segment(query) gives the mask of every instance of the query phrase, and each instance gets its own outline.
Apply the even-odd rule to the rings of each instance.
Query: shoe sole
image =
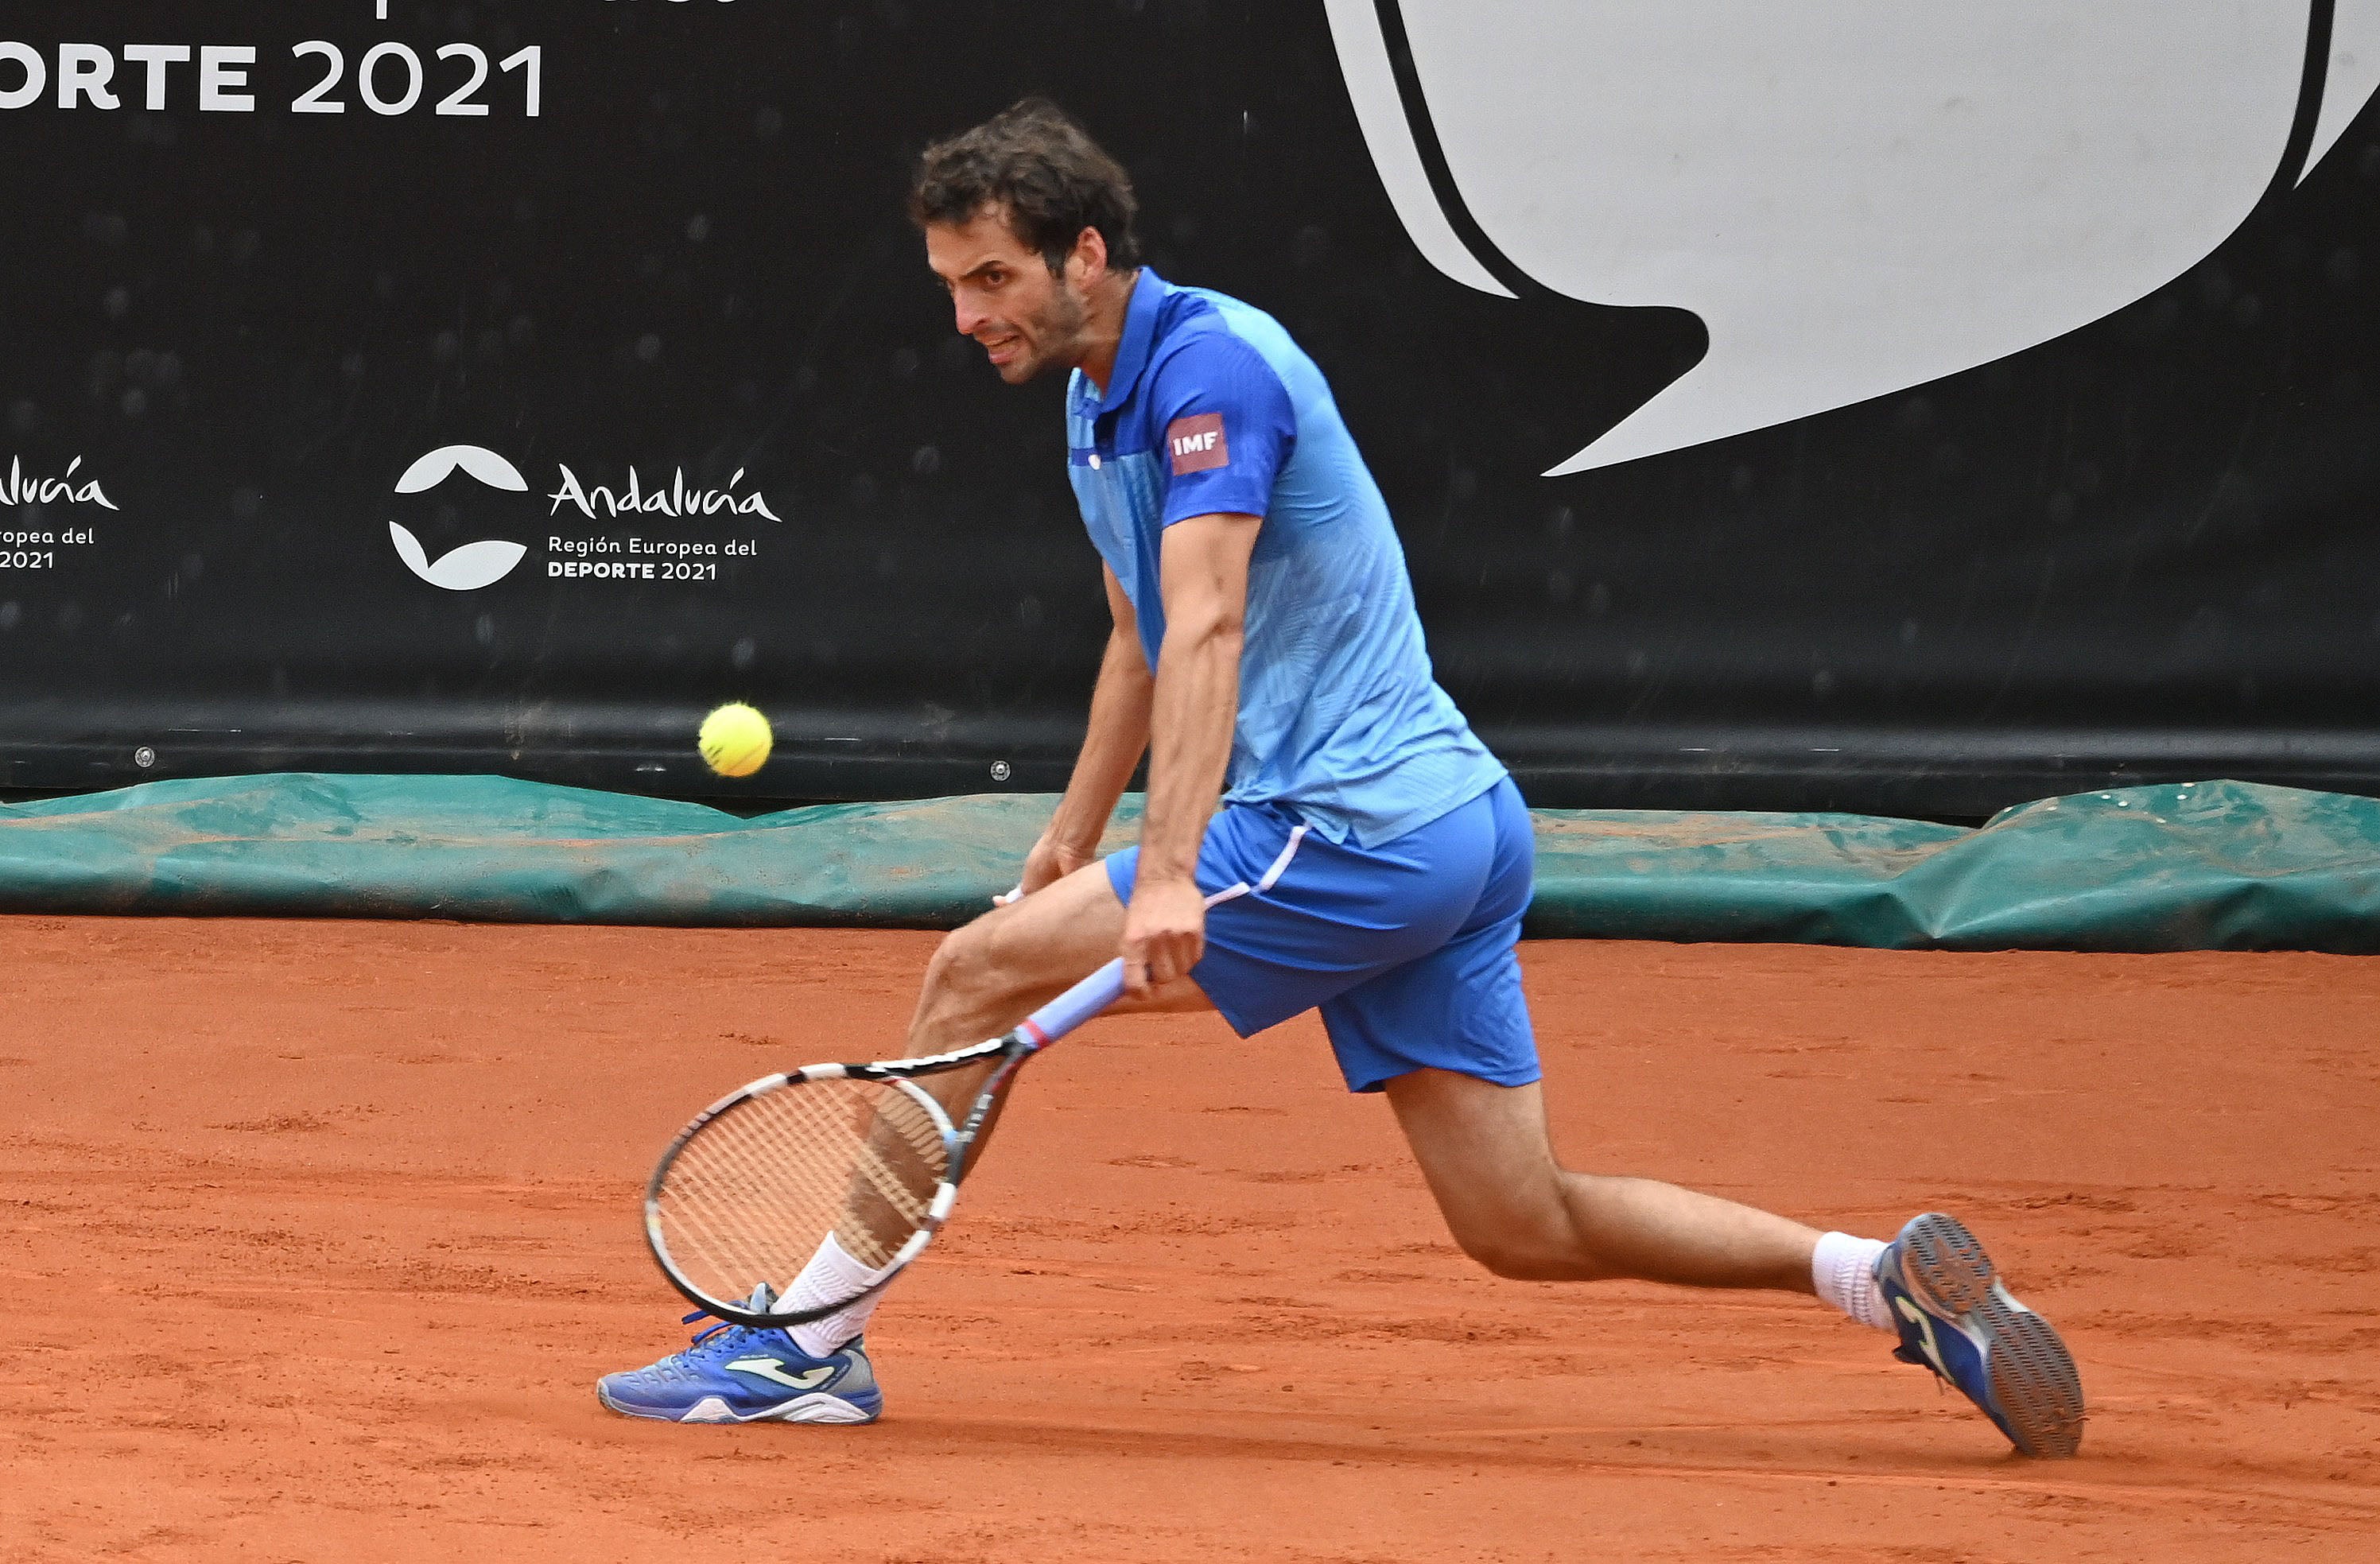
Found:
[[[801,1396],[773,1408],[744,1417],[733,1414],[718,1398],[706,1398],[686,1412],[674,1416],[626,1405],[615,1400],[600,1385],[596,1388],[600,1403],[612,1412],[634,1418],[684,1425],[737,1425],[771,1421],[793,1424],[854,1425],[873,1423],[880,1416],[880,1411],[870,1411],[837,1397],[816,1393]],[[716,1414],[704,1415],[706,1407],[717,1408]]]
[[[2018,1303],[1999,1280],[1995,1266],[1975,1236],[1958,1219],[1936,1213],[1918,1218],[1903,1236],[1902,1261],[1905,1277],[1931,1295],[1970,1335],[1983,1338],[1988,1384],[2004,1428],[2022,1454],[2045,1458],[2066,1458],[2077,1454],[2087,1412],[2074,1359],[2047,1320]]]

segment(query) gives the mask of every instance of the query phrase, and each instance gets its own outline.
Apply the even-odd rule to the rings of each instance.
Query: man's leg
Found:
[[[1126,914],[1103,863],[1093,863],[1021,901],[996,908],[946,937],[929,962],[907,1036],[905,1054],[916,1058],[957,1049],[1002,1035],[1038,1007],[1116,956]],[[1185,976],[1160,987],[1145,1000],[1126,996],[1109,1010],[1109,1014],[1193,1012],[1213,1008],[1196,983]],[[925,1078],[918,1083],[956,1117],[967,1110],[994,1065],[984,1065]],[[1000,1114],[996,1105],[969,1155],[979,1158]]]
[[[1500,1276],[1539,1280],[1641,1279],[1709,1288],[1767,1288],[1820,1295],[1861,1322],[1899,1332],[1901,1360],[1929,1368],[1971,1398],[2025,1455],[2071,1456],[2079,1447],[2085,1404],[2073,1360],[2054,1328],[2010,1295],[1979,1242],[1957,1220],[1935,1212],[1917,1217],[1890,1245],[1815,1230],[1751,1207],[1650,1180],[1583,1174],[1562,1168],[1552,1154],[1538,1085],[1504,1086],[1466,1074],[1425,1067],[1390,1079],[1384,1087],[1453,1237],[1467,1253]]]
[[[1561,1167],[1553,1154],[1539,1085],[1505,1086],[1446,1070],[1419,1069],[1388,1081],[1384,1088],[1453,1237],[1463,1249],[1498,1276],[1540,1280],[1633,1279],[1714,1288],[1767,1288],[1811,1293],[1817,1231],[1794,1221],[1726,1200],[1650,1180],[1579,1173]]]
[[[1476,900],[1446,941],[1323,1003],[1324,1019],[1351,1088],[1385,1090],[1452,1234],[1464,1250],[1500,1276],[1546,1280],[1629,1278],[1702,1286],[1817,1291],[1812,1263],[1823,1235],[1801,1224],[1733,1203],[1648,1180],[1585,1174],[1561,1168],[1550,1145],[1535,1044],[1516,951],[1521,921],[1532,895],[1535,828],[1517,791],[1508,782],[1429,832],[1444,832],[1442,880],[1484,854],[1487,870]],[[1475,815],[1464,835],[1457,832],[1465,815]]]

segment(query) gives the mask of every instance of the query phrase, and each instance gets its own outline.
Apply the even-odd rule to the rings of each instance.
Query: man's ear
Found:
[[[1103,236],[1095,226],[1087,225],[1081,231],[1068,258],[1068,268],[1077,287],[1087,291],[1108,273],[1108,253]]]

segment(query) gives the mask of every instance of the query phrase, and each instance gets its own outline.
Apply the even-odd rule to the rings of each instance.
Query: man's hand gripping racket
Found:
[[[686,1299],[721,1319],[760,1328],[821,1320],[880,1290],[924,1250],[951,1211],[974,1142],[1024,1061],[1106,1009],[1123,993],[1123,963],[1116,959],[1050,1002],[1002,1037],[942,1055],[883,1062],[820,1064],[756,1081],[710,1107],[674,1139],[651,1177],[645,1202],[647,1240],[665,1277]],[[992,1069],[961,1121],[917,1083],[918,1079],[988,1063]],[[811,1265],[838,1248],[833,1264]]]

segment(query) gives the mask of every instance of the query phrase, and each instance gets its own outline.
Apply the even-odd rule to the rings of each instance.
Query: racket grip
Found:
[[[1123,963],[1120,958],[1111,961],[1037,1011],[1018,1029],[1038,1048],[1056,1040],[1102,1012],[1118,1000],[1124,991]]]

